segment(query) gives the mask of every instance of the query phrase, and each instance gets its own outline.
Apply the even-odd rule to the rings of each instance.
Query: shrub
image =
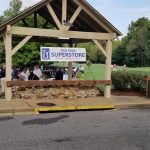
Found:
[[[112,83],[114,87],[114,89],[121,91],[124,91],[128,89],[129,85],[130,79],[128,75],[128,72],[124,71],[126,72],[120,71],[113,71],[112,74]]]
[[[130,84],[131,90],[137,92],[141,94],[144,94],[146,91],[146,82],[145,78],[148,74],[148,72],[143,72],[139,71],[133,72],[133,71],[129,73],[130,77]]]
[[[138,92],[140,94],[144,95],[146,90],[146,82],[145,77],[149,75],[150,73],[150,72],[140,71],[116,71],[112,72],[112,83],[114,87],[114,89],[122,91],[132,90],[130,91]]]
[[[105,85],[101,84],[98,84],[96,87],[98,90],[101,96],[104,96],[104,91]]]

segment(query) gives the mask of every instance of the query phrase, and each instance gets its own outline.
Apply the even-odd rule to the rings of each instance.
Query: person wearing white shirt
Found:
[[[42,72],[40,68],[39,69],[39,65],[35,65],[33,73],[35,75],[40,79],[42,75]]]
[[[25,69],[19,74],[19,78],[22,80],[28,81],[29,73],[30,72],[26,69]]]

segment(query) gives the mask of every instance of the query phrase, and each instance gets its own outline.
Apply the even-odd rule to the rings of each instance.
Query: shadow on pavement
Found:
[[[13,119],[13,117],[0,117],[0,121],[4,121]]]
[[[64,119],[69,117],[69,115],[61,115],[61,116],[54,118],[40,118],[31,120],[25,121],[21,124],[25,125],[45,125],[52,124]]]

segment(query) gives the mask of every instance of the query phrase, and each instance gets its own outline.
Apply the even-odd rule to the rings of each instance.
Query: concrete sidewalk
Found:
[[[6,101],[0,100],[0,115],[8,115],[27,114],[38,114],[39,112],[56,111],[65,111],[88,110],[95,110],[114,109],[134,108],[150,108],[150,99],[147,99],[143,97],[133,96],[112,96],[112,98],[111,99],[107,99],[103,97],[92,98],[78,99],[67,99],[41,100],[20,100]]]

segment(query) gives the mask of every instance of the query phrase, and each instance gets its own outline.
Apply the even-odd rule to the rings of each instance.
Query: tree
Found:
[[[17,15],[17,14],[21,12],[22,1],[20,0],[12,0],[11,2],[10,0],[9,7],[8,9],[4,11],[4,15],[0,16],[0,23],[1,23],[12,17]],[[5,61],[5,57],[4,46],[3,41],[0,41],[0,63],[4,63]]]
[[[0,25],[3,21],[4,23],[4,16],[0,16]]]
[[[129,66],[137,67],[138,66],[145,66],[150,65],[150,26],[150,21],[148,18],[144,18],[144,17],[133,22],[133,20],[129,26],[128,31],[127,37],[126,35],[121,41],[115,41],[113,44],[113,62],[117,64],[121,65],[124,63],[128,65]]]
[[[112,63],[119,65],[123,65],[125,63],[126,51],[123,45],[123,41],[121,40],[116,40],[118,41],[114,41],[113,43],[113,47],[112,50],[113,48],[112,52],[113,50],[112,57]]]
[[[13,57],[13,58],[12,62],[14,66],[27,66],[31,64],[33,65],[39,63],[40,63],[40,44],[32,42],[33,43],[28,43],[23,46]],[[15,16],[21,12],[21,8],[22,4],[21,0],[12,0],[9,4],[9,8],[5,11],[3,16],[0,16],[0,22],[2,22],[14,16]],[[32,14],[24,19],[26,20],[26,21],[29,27],[34,27],[34,15]],[[45,21],[41,16],[37,15],[38,24],[37,25],[38,28],[42,28]],[[5,54],[3,50],[0,55],[0,63],[4,63],[5,61]],[[21,21],[16,24],[18,26],[25,26],[22,21]],[[15,47],[18,43],[15,41],[13,41],[13,47]],[[1,40],[0,45],[1,49],[4,49],[3,45]],[[52,28],[51,24],[48,24],[47,26],[48,28]],[[49,45],[53,46],[52,45],[56,46],[56,44],[49,44]],[[44,47],[43,43],[42,44]]]
[[[83,48],[81,47],[86,48],[87,60],[91,61],[93,63],[104,63],[105,59],[104,55],[102,53],[96,45],[92,42],[87,42],[89,43],[82,43],[78,44],[78,47]]]
[[[22,2],[21,0],[14,0],[10,1],[9,5],[10,9],[9,7],[8,9],[4,11],[4,20],[6,20],[14,16],[15,16],[21,12]]]
[[[126,44],[127,57],[126,58],[127,63],[130,63],[130,65],[135,66],[144,66],[149,65],[150,61],[149,55],[150,51],[150,37],[149,33],[150,29],[150,21],[146,18],[143,17],[134,22],[131,22],[131,25],[129,25]]]

